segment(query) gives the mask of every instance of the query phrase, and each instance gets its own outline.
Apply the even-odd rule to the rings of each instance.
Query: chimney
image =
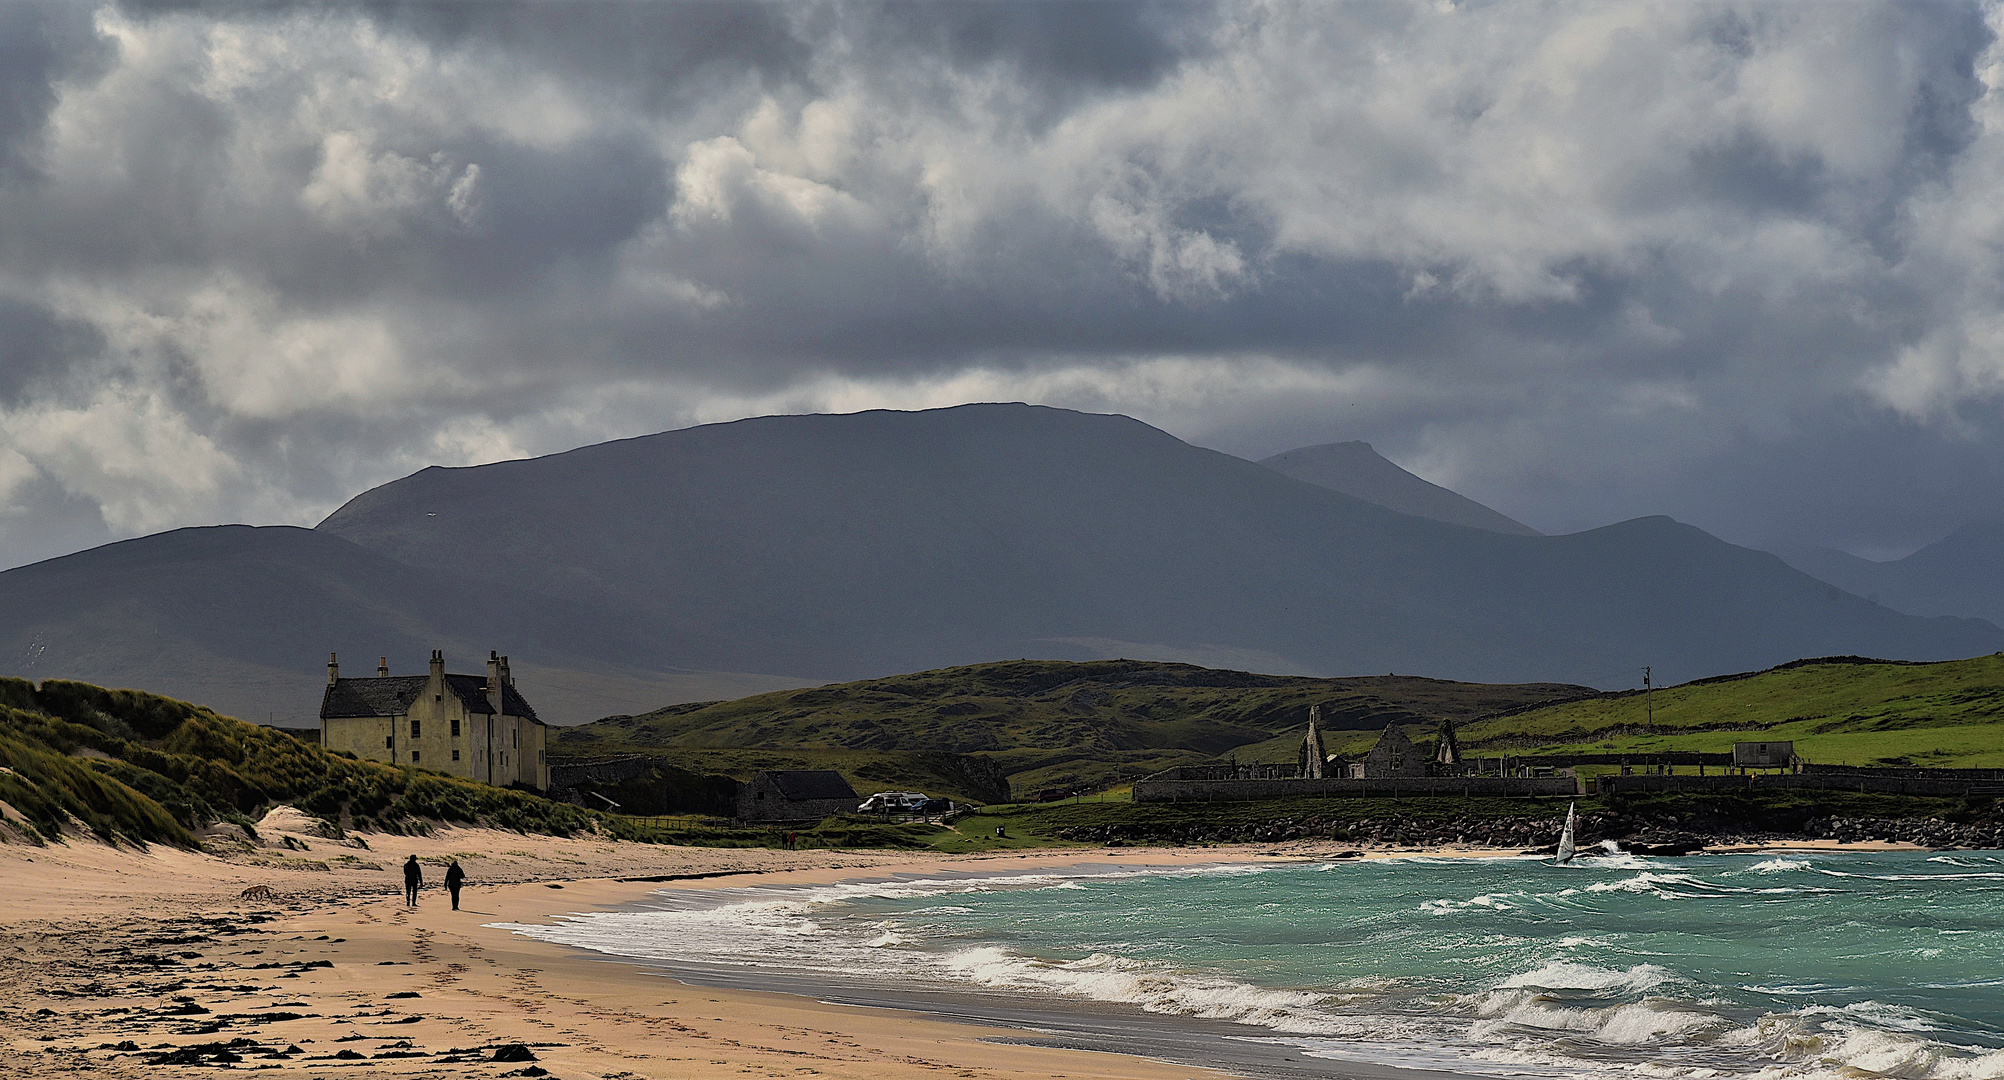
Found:
[[[509,662],[508,656],[504,655],[500,657],[501,665],[501,673],[504,683],[509,686],[513,685],[512,673]]]
[[[442,650],[435,650],[431,652],[429,670],[430,675],[433,679],[442,681],[445,673],[445,665]]]
[[[379,657],[379,665],[377,671],[377,677],[387,677],[389,673],[387,665],[387,656]]]
[[[328,664],[328,685],[331,687],[335,685],[338,679],[338,663],[336,654],[330,651],[330,658]]]
[[[497,651],[490,651],[490,657],[487,666],[487,691],[490,704],[497,715],[502,714],[502,690],[504,674],[504,664]]]

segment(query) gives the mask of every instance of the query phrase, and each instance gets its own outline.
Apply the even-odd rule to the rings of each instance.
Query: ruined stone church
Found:
[[[321,744],[329,750],[349,752],[360,758],[430,769],[499,786],[520,785],[541,791],[548,789],[547,728],[515,687],[507,658],[490,652],[486,676],[447,674],[442,650],[433,650],[427,676],[391,676],[384,657],[374,677],[344,678],[339,675],[338,658],[330,653],[327,684],[321,710]]]

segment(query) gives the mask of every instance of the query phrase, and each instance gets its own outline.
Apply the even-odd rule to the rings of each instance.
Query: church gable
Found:
[[[1362,762],[1363,777],[1380,778],[1404,776],[1424,776],[1429,774],[1428,762],[1425,755],[1418,749],[1396,724],[1386,728],[1377,743]]]

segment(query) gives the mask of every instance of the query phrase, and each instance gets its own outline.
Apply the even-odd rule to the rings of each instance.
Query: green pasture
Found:
[[[1926,664],[1808,661],[1754,674],[1666,687],[1652,692],[1615,695],[1545,707],[1464,725],[1458,733],[1461,748],[1468,754],[1573,752],[1612,753],[1670,751],[1728,752],[1734,742],[1793,740],[1798,754],[1810,762],[1943,767],[2004,767],[2004,654]]]

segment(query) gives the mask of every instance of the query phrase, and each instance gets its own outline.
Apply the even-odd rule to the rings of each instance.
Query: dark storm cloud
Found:
[[[109,536],[224,519],[309,522],[361,488],[431,463],[462,464],[764,411],[927,406],[1001,397],[1131,413],[1205,444],[1257,457],[1310,442],[1367,438],[1409,466],[1548,530],[1668,511],[1737,540],[1833,542],[1876,552],[1927,541],[1996,499],[2004,365],[2004,121],[1995,7],[1957,4],[1441,4],[1353,4],[474,4],[10,6],[0,13],[0,512],[0,561],[18,561]]]
[[[0,356],[6,359],[0,366],[0,402],[20,405],[35,393],[48,391],[48,383],[77,362],[103,352],[104,340],[93,325],[80,320],[63,318],[43,307],[13,298],[0,297]]]
[[[85,72],[110,59],[91,31],[88,9],[78,5],[21,5],[0,6],[0,178],[10,183],[32,182],[32,151],[55,101],[56,84],[63,78]]]

